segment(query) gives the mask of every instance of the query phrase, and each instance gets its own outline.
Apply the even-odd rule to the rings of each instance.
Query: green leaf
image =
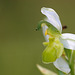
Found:
[[[64,50],[68,58],[68,60],[70,60],[71,54],[71,50],[69,49],[64,48]]]
[[[59,40],[60,39],[56,38],[51,40],[50,40],[48,45],[44,51],[42,55],[43,62],[48,63],[53,62],[62,55],[64,48],[62,44]]]

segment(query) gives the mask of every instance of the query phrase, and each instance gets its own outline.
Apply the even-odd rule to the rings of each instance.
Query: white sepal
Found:
[[[62,26],[58,15],[52,8],[48,8],[42,7],[44,8],[41,8],[42,15],[43,13],[47,18],[48,22],[49,22],[60,31],[61,34],[62,30]]]
[[[45,25],[42,27],[44,37],[45,37],[46,42],[49,42],[49,35],[45,35],[45,33],[48,27]]]
[[[60,38],[61,43],[63,43],[64,47],[68,49],[75,50],[75,34],[67,33],[65,33],[61,35]]]
[[[71,71],[70,70],[68,63],[61,57],[59,58],[54,62],[53,63],[56,68],[61,71],[67,74]]]
[[[64,33],[60,36],[64,39],[73,40],[75,40],[75,34],[69,33]]]

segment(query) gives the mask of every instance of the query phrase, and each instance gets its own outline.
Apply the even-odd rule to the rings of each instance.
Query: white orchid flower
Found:
[[[49,22],[49,23],[55,27],[60,33],[59,38],[60,42],[63,44],[64,48],[72,50],[75,50],[75,34],[67,33],[63,33],[62,35],[62,27],[58,14],[51,8],[47,8],[43,7],[41,10],[42,14],[44,14],[46,17],[45,21]],[[69,73],[70,71],[69,64],[68,66],[67,62],[60,57],[61,58],[59,58],[54,62],[53,63],[56,67],[58,69],[66,73]],[[49,34],[45,35],[47,28],[48,30],[48,26],[47,25],[43,25],[45,26],[42,26],[44,36],[45,36],[46,42],[49,42]],[[43,51],[45,52],[44,54],[48,53],[46,52],[45,51],[47,50]],[[54,42],[54,44],[55,44],[55,43]],[[60,46],[60,45],[59,44],[59,46]],[[46,47],[46,49],[47,49],[47,48]],[[60,49],[60,48],[59,47],[59,49]],[[49,49],[48,50],[49,52]],[[48,56],[49,58],[49,55]],[[46,58],[47,60],[47,57]],[[61,63],[62,62],[64,63]],[[62,65],[64,66],[61,66]]]
[[[58,14],[51,8],[47,8],[43,7],[41,10],[42,14],[43,14],[47,17],[46,21],[47,21],[53,25],[53,26],[57,28],[60,33],[62,32],[62,27]],[[64,47],[68,49],[75,50],[75,34],[68,33],[64,33],[60,35],[60,39],[61,43],[65,46]],[[45,35],[45,31],[46,31],[48,27],[46,25],[44,26],[43,27],[43,32]],[[49,36],[47,34],[45,37],[48,43]]]

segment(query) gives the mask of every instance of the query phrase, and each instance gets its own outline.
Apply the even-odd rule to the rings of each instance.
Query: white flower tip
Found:
[[[49,73],[49,70],[46,69],[37,64],[37,68],[42,72],[40,73],[47,74]]]
[[[47,11],[54,12],[56,12],[51,8],[42,7],[41,10],[41,11],[43,14],[47,12]]]
[[[37,68],[39,69],[42,74],[47,75],[57,75],[57,74],[41,66],[37,64]]]
[[[62,32],[62,28],[60,20],[58,14],[51,8],[42,7],[41,10],[42,14],[44,14],[47,18],[48,22],[50,23],[60,31],[60,34]]]
[[[43,12],[45,8],[46,7],[42,7],[41,10],[41,12]]]
[[[42,14],[43,12],[43,15],[46,9],[45,7],[42,7],[41,10]]]

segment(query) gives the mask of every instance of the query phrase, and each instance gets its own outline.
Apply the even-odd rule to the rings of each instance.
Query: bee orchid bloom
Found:
[[[58,14],[51,8],[47,8],[43,7],[41,10],[42,14],[43,14],[47,17],[46,18],[45,20],[51,24],[56,28],[57,28],[57,30],[61,33],[62,33],[62,27]],[[75,50],[75,34],[68,33],[64,33],[62,34],[60,34],[60,40],[61,42],[64,46],[64,48],[71,49],[71,50]],[[45,31],[46,31],[48,27],[46,26],[47,25],[43,26],[42,30],[43,29],[44,36],[45,35]],[[45,37],[48,43],[49,39],[49,36],[47,34]]]
[[[42,55],[43,61],[45,63],[49,63],[53,62],[53,63],[57,69],[58,69],[64,72],[65,73],[69,73],[70,71],[70,69],[68,63],[61,57],[65,47],[66,49],[70,50],[68,49],[73,50],[75,50],[75,34],[67,33],[63,33],[62,35],[62,27],[59,16],[58,15],[52,8],[47,8],[43,7],[41,10],[42,14],[43,14],[47,17],[43,20],[39,22],[41,23],[38,24],[38,28],[36,29],[40,30],[38,29],[42,27],[44,38],[45,36],[46,42],[42,43],[45,45],[46,45],[46,47]]]

